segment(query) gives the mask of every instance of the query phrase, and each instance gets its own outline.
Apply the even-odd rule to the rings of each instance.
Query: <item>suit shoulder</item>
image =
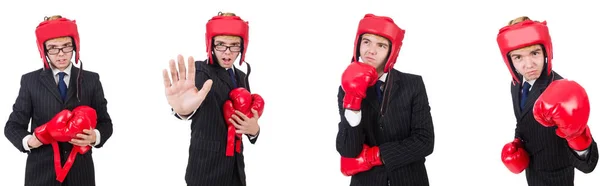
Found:
[[[399,75],[400,79],[411,82],[423,82],[423,77],[421,75],[410,73],[403,72],[395,70]]]
[[[552,71],[553,75],[554,75],[553,80],[557,80],[564,79],[560,74],[554,71]]]
[[[84,77],[92,77],[94,79],[99,79],[99,73],[93,71],[87,70],[82,69],[81,72]]]
[[[26,74],[23,74],[21,78],[24,79],[30,79],[36,76],[37,76],[41,75],[39,74],[45,69],[41,68],[39,69],[25,73]]]

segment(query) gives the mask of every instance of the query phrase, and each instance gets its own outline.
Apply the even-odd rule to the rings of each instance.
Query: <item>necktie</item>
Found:
[[[526,102],[529,91],[529,90],[531,86],[528,82],[525,82],[522,89],[522,93],[520,102],[520,106],[521,110],[523,110]]]
[[[376,86],[377,96],[379,103],[381,104],[383,96],[382,93],[383,86],[382,88],[383,82],[384,81],[378,80],[375,86]]]
[[[58,87],[61,97],[63,101],[66,99],[67,91],[67,86],[64,80],[64,78],[66,74],[65,72],[59,72],[58,75],[59,75],[58,82]]]
[[[232,68],[231,68],[227,70],[229,74],[231,80],[235,89],[236,88],[238,87],[237,84],[235,76]]]

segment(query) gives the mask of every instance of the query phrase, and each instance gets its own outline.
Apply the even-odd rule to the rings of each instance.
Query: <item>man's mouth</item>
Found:
[[[227,64],[228,64],[232,62],[232,59],[230,58],[222,58],[222,61]]]

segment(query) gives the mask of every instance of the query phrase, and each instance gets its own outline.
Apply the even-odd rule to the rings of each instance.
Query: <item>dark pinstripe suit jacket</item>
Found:
[[[598,149],[595,140],[589,150],[587,157],[581,157],[568,147],[566,140],[557,136],[555,132],[556,127],[545,127],[537,122],[534,118],[532,110],[535,102],[552,80],[564,79],[558,74],[553,71],[553,75],[549,76],[543,74],[533,85],[526,101],[523,113],[519,107],[522,85],[518,84],[514,85],[511,84],[511,91],[514,109],[514,113],[517,121],[515,132],[515,137],[521,139],[524,143],[525,148],[530,156],[530,162],[529,166],[526,170],[526,175],[527,181],[530,186],[570,186],[574,185],[574,167],[585,173],[590,173],[595,169],[598,159]]]
[[[227,126],[223,114],[222,107],[226,100],[229,100],[229,92],[234,88],[228,73],[224,68],[217,65],[209,65],[204,61],[196,61],[196,86],[200,90],[205,81],[209,79],[213,81],[212,87],[206,98],[191,119],[191,135],[189,151],[189,156],[185,179],[189,186],[231,186],[234,174],[238,174],[242,183],[237,183],[245,185],[245,168],[242,142],[242,153],[237,153],[232,157],[227,157],[225,153],[227,141]],[[247,88],[246,75],[241,71],[236,69],[235,73],[238,86]],[[253,145],[259,136],[250,141]],[[237,169],[237,173],[233,171]]]
[[[367,96],[362,103],[362,118],[360,124],[354,128],[350,126],[344,116],[344,111],[342,104],[345,93],[340,87],[338,95],[338,103],[341,119],[336,141],[337,151],[344,157],[357,157],[361,151],[364,143],[370,146],[379,146],[382,160],[384,165],[373,168],[369,171],[356,174],[351,179],[351,186],[384,186],[388,185],[397,186],[425,186],[429,185],[428,177],[425,165],[425,158],[433,152],[434,146],[434,129],[425,86],[421,76],[400,72],[394,69],[388,74],[384,91],[385,97],[383,103],[389,102],[383,114],[377,98],[375,86],[369,87],[367,91]]]
[[[4,132],[9,141],[20,151],[26,152],[22,145],[22,141],[25,136],[32,133],[33,129],[44,124],[53,118],[53,116],[65,108],[71,110],[80,105],[87,105],[95,109],[97,113],[97,127],[101,136],[101,141],[97,147],[98,148],[102,147],[111,136],[113,131],[111,119],[107,111],[107,101],[104,96],[103,90],[98,73],[82,70],[81,79],[80,100],[79,102],[76,95],[77,77],[80,68],[72,67],[66,102],[62,102],[52,71],[49,69],[45,70],[41,69],[26,74],[21,77],[21,82],[18,96],[13,106],[13,110],[6,124]],[[51,145],[43,145],[28,152],[25,177],[25,185],[30,186],[46,186],[61,185],[56,179],[53,161],[53,151]],[[66,178],[63,185],[82,185],[91,186],[95,185],[95,180],[94,165],[92,157],[92,149],[83,155],[78,154],[73,165]],[[61,151],[61,155],[63,164],[71,151],[72,145],[68,143],[59,143]],[[31,119],[31,131],[27,129]]]

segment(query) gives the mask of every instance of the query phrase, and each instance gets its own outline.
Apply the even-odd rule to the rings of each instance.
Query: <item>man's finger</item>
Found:
[[[86,143],[82,140],[78,140],[74,139],[69,142],[70,143],[74,145],[82,146],[86,146],[88,144]]]
[[[83,134],[78,134],[75,136],[83,140],[88,140],[86,139],[91,138],[87,135]]]
[[[175,63],[175,62],[172,58],[169,62],[169,66],[170,68],[172,81],[175,83],[176,82],[179,80],[177,70]]]
[[[260,117],[259,116],[258,113],[255,109],[251,109],[252,114],[253,112],[253,117],[256,118]]]
[[[195,66],[195,62],[193,57],[191,56],[189,56],[188,59],[187,77],[187,78],[185,79],[190,80],[193,82],[195,81],[195,70],[196,72]]]
[[[172,85],[170,80],[169,77],[168,71],[165,69],[163,69],[163,79],[165,88],[170,88],[171,86]]]
[[[213,83],[214,82],[210,79],[208,79],[203,85],[201,89],[201,91],[200,89],[197,95],[202,98],[203,101],[204,99],[210,91]]]
[[[185,62],[183,57],[182,55],[178,55],[178,60],[179,80],[185,80],[186,78]]]
[[[246,121],[250,119],[244,114],[237,110],[235,110],[235,113],[244,121]]]
[[[237,115],[233,115],[232,118],[233,119],[240,125],[246,125],[244,121],[240,119]]]
[[[232,124],[233,124],[236,129],[237,129],[244,128],[242,127],[244,126],[240,125],[232,119],[229,119]]]

